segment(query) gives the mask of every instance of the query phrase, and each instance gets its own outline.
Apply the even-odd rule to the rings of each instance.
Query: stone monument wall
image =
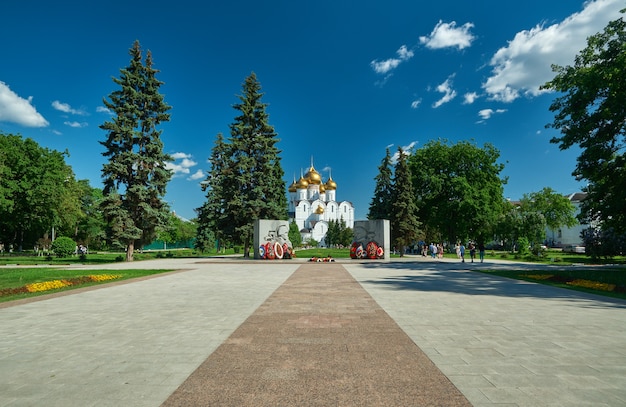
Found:
[[[254,238],[253,242],[254,252],[254,258],[259,259],[278,260],[287,258],[291,258],[291,254],[293,251],[293,246],[288,237],[289,226],[289,222],[285,220],[270,220],[260,219],[255,221],[254,226]]]

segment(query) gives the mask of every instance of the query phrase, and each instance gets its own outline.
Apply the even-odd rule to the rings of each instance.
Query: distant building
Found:
[[[320,175],[311,164],[310,169],[298,181],[294,180],[289,187],[289,213],[290,221],[295,221],[300,231],[304,243],[313,239],[326,247],[325,237],[328,230],[328,223],[332,220],[343,221],[346,227],[353,228],[355,211],[352,203],[348,201],[337,202],[336,197],[337,185],[331,175],[325,183]]]
[[[552,247],[577,246],[585,246],[581,237],[581,232],[589,227],[589,225],[577,223],[574,227],[563,227],[555,230],[549,229],[546,230],[546,236],[547,244]],[[575,214],[576,217],[580,212],[581,202],[587,197],[587,193],[579,192],[577,193],[573,193],[567,196],[570,201],[576,209]]]

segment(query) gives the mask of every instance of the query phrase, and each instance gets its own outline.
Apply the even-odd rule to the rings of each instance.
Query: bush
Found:
[[[75,253],[76,249],[76,242],[68,237],[60,237],[55,239],[51,247],[52,252],[58,257],[66,257],[70,256]]]

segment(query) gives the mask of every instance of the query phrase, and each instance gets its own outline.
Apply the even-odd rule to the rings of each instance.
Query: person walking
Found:
[[[459,249],[460,257],[463,263],[465,262],[465,257],[464,259],[465,253],[465,247],[462,242],[459,247]]]
[[[482,263],[484,262],[485,252],[485,247],[484,243],[480,242],[478,247],[479,253],[480,262]]]
[[[474,260],[476,252],[476,247],[473,242],[470,242],[468,246],[468,247],[470,251],[471,262],[474,262]]]

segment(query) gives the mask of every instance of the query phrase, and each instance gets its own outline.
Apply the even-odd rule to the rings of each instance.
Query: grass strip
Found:
[[[168,272],[173,270],[144,270],[140,269],[124,270],[115,270],[112,274],[111,270],[78,270],[55,268],[29,268],[25,267],[15,268],[2,267],[0,271],[0,302],[3,302],[26,298],[84,287],[108,283],[108,282],[124,280]]]
[[[583,268],[581,269],[555,270],[550,270],[549,272],[536,270],[475,270],[482,273],[531,282],[563,288],[626,300],[626,269],[622,268],[589,269]]]

